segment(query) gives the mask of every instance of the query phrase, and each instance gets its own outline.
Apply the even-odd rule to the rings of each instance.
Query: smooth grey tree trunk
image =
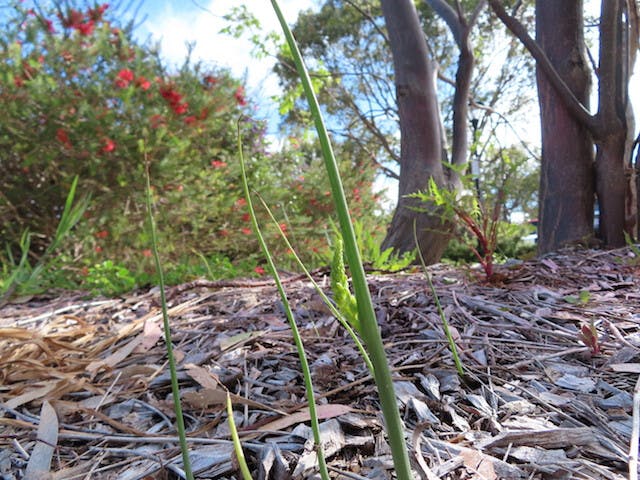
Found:
[[[589,129],[572,114],[544,71],[538,65],[537,70],[538,94],[541,118],[542,148],[538,244],[539,253],[549,252],[567,244],[591,241],[594,235],[593,223],[594,215],[594,158],[593,141]],[[577,100],[587,107],[590,93],[590,74],[585,54],[582,13],[583,9],[582,0],[537,0],[536,5],[536,40],[561,78],[569,88]]]
[[[451,224],[443,220],[441,213],[435,206],[422,203],[405,196],[414,192],[426,190],[431,177],[440,188],[457,189],[460,183],[456,173],[443,167],[446,151],[436,89],[436,69],[429,56],[425,39],[414,4],[411,0],[381,0],[393,58],[401,138],[401,149],[398,202],[382,248],[392,247],[398,254],[415,250],[414,228],[422,256],[428,264],[439,261],[447,245],[451,230]],[[445,0],[427,0],[436,13],[446,22],[453,35],[460,52],[456,80],[456,89],[454,97],[453,134],[451,157],[452,164],[461,165],[467,161],[468,149],[468,127],[467,123],[468,99],[474,63],[473,51],[469,39],[469,34],[485,2],[480,1],[469,19],[465,19],[460,10],[454,10]],[[419,206],[424,211],[416,211]]]

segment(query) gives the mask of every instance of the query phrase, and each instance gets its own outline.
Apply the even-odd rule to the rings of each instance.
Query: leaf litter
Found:
[[[391,364],[417,479],[620,479],[637,477],[638,424],[640,359],[640,268],[630,249],[608,250],[567,250],[538,259],[499,267],[493,283],[483,283],[475,272],[436,264],[429,269],[468,375],[461,379],[456,373],[437,310],[423,273],[369,275],[369,284]],[[89,479],[139,480],[183,478],[163,343],[158,288],[154,288],[118,298],[87,300],[81,292],[29,299],[0,308],[0,475],[1,479]],[[231,392],[235,418],[250,466],[258,479],[318,478],[305,394],[294,346],[275,287],[268,281],[209,282],[201,280],[168,289],[169,309],[192,464],[198,479],[239,478],[225,413],[226,392]],[[309,282],[298,276],[290,276],[285,283],[313,370],[324,444],[331,474],[337,479],[392,478],[392,467],[373,381],[347,335],[318,299]],[[328,289],[327,271],[315,271],[316,280]]]

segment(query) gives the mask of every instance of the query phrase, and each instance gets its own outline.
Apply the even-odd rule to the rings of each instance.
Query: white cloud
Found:
[[[262,115],[273,116],[275,105],[267,106],[269,97],[279,94],[277,80],[271,73],[273,58],[257,60],[251,56],[252,44],[247,38],[235,39],[228,35],[218,33],[228,24],[222,17],[240,3],[233,0],[211,0],[199,3],[205,8],[198,8],[191,3],[188,10],[181,9],[172,1],[164,2],[162,9],[145,21],[142,27],[154,40],[159,41],[163,58],[172,65],[181,65],[187,54],[187,43],[195,43],[191,58],[214,65],[229,68],[234,76],[242,79],[246,78],[249,96],[260,105]],[[280,26],[270,3],[266,0],[247,0],[243,2],[251,13],[259,19],[265,32],[274,31],[280,32]],[[313,0],[285,0],[280,2],[285,17],[290,25],[296,21],[299,10],[313,7]]]

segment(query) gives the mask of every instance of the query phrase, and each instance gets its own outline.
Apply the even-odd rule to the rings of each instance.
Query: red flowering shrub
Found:
[[[117,74],[116,78],[115,83],[118,88],[126,88],[134,79],[134,73],[130,70],[125,68],[125,69],[120,70]]]
[[[244,248],[232,236],[221,246],[214,243],[218,231],[224,228],[243,239],[241,214],[230,213],[241,194],[237,168],[221,169],[236,158],[236,120],[242,112],[235,96],[240,84],[226,72],[191,64],[172,74],[159,61],[151,47],[134,42],[131,30],[117,22],[123,16],[106,4],[60,0],[48,10],[42,5],[29,11],[28,2],[16,2],[7,12],[0,40],[6,47],[0,52],[0,101],[5,111],[0,118],[0,215],[0,238],[16,245],[25,229],[40,233],[33,241],[36,256],[54,232],[71,179],[78,173],[82,189],[94,197],[86,219],[76,231],[76,241],[88,244],[83,255],[91,255],[99,238],[103,256],[113,251],[137,257],[148,245],[144,227],[144,160],[138,145],[143,142],[155,185],[175,184],[176,188],[156,190],[163,205],[173,204],[164,214],[170,249],[179,244],[181,253],[197,246],[199,251],[227,251],[230,255]],[[250,119],[242,129],[248,154],[259,160],[262,150],[262,127]],[[109,238],[95,237],[92,232],[108,231]],[[196,241],[200,235],[208,237],[208,242]]]
[[[178,263],[195,252],[232,259],[260,258],[259,248],[249,226],[241,186],[236,143],[237,119],[243,115],[241,129],[251,187],[260,193],[286,225],[271,225],[261,218],[271,241],[277,238],[281,227],[294,240],[304,240],[300,253],[309,258],[325,251],[331,200],[322,193],[328,189],[316,146],[303,142],[275,154],[265,154],[263,123],[247,118],[249,101],[243,87],[225,71],[189,62],[173,73],[157,59],[152,47],[134,41],[131,30],[116,21],[123,16],[106,4],[68,0],[57,0],[49,11],[43,5],[30,13],[27,2],[17,2],[5,12],[5,27],[0,33],[0,42],[7,47],[0,51],[0,98],[4,111],[0,123],[0,237],[15,248],[25,229],[39,233],[33,237],[33,253],[36,257],[54,234],[71,180],[79,174],[81,191],[92,195],[92,203],[73,235],[69,251],[88,266],[108,258],[132,267],[146,260],[150,242],[145,223],[144,179],[145,159],[149,161],[162,253]],[[347,155],[345,187],[351,197],[354,216],[372,218],[376,208],[369,184],[374,174]],[[284,253],[286,247],[276,243],[273,251]]]

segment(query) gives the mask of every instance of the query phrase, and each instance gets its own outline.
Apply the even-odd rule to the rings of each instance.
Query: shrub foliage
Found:
[[[54,235],[69,187],[76,174],[80,179],[79,190],[91,196],[92,202],[63,253],[80,273],[108,261],[144,271],[151,265],[148,253],[150,241],[144,222],[144,165],[148,161],[163,253],[176,264],[188,257],[230,261],[257,259],[258,247],[252,235],[240,185],[236,146],[238,123],[248,163],[249,180],[283,221],[282,227],[303,243],[302,255],[308,260],[324,250],[330,207],[328,188],[320,175],[317,149],[312,143],[293,137],[279,153],[268,152],[264,122],[252,117],[253,108],[241,82],[222,69],[186,60],[180,68],[167,68],[154,45],[134,40],[132,23],[118,21],[124,14],[110,5],[59,0],[48,7],[17,2],[8,10],[6,26],[0,34],[0,100],[5,110],[0,123],[0,238],[17,254],[24,231],[33,232],[30,256],[36,258],[45,251]],[[374,173],[367,162],[349,156],[343,163],[346,190],[360,219],[373,226],[377,208],[371,185]],[[348,144],[336,148],[348,151]],[[271,227],[275,239],[278,227]]]

